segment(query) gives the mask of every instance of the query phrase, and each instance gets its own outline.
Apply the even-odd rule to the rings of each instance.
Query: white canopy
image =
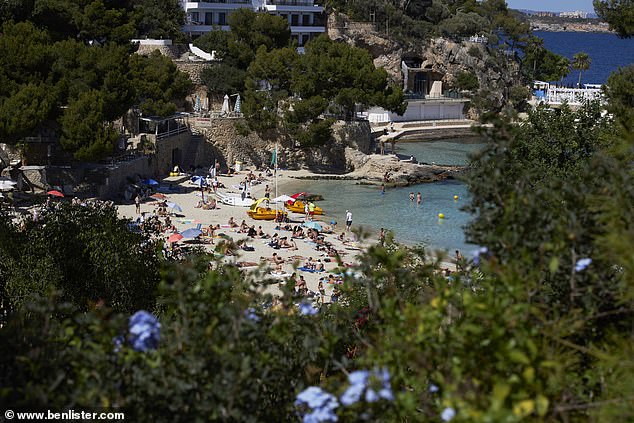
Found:
[[[283,203],[288,201],[295,202],[295,199],[287,195],[282,195],[280,196],[275,198],[271,200],[272,202],[277,203]]]

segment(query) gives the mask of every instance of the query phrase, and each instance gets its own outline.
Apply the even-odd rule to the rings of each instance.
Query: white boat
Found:
[[[223,204],[240,207],[251,207],[254,202],[253,198],[246,197],[242,199],[241,195],[237,194],[231,194],[227,193],[223,194],[219,193],[216,193],[217,198],[218,197],[219,201],[223,203]]]

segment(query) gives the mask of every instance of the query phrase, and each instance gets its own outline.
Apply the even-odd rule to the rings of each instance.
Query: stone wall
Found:
[[[201,75],[203,70],[208,64],[201,62],[175,61],[174,63],[179,70],[187,74],[191,80],[194,84],[198,85],[202,84]]]

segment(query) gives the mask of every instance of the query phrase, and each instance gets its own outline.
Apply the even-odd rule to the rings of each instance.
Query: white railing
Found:
[[[550,87],[546,93],[545,102],[549,104],[563,104],[564,102],[573,105],[580,105],[587,102],[596,101],[603,101],[602,90],[594,88],[583,88],[579,89],[575,88],[566,88]]]

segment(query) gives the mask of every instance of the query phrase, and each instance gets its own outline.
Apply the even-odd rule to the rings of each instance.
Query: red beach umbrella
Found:
[[[163,194],[159,193],[156,193],[152,195],[149,197],[155,199],[159,200],[162,200],[167,199],[167,196]]]
[[[177,233],[172,235],[167,239],[168,242],[173,243],[178,241],[184,238],[183,237],[183,236]]]
[[[63,198],[64,196],[64,194],[56,190],[50,190],[52,191],[48,191],[47,194],[50,195],[57,197]]]

